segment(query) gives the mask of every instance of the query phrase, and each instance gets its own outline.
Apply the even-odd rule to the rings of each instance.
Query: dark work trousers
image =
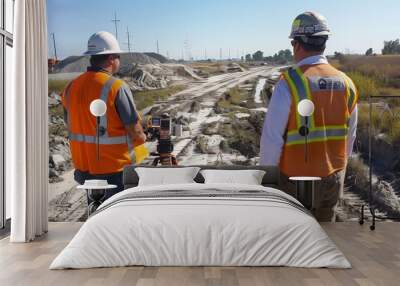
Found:
[[[335,222],[337,214],[337,208],[340,203],[342,203],[343,195],[345,174],[345,170],[343,170],[326,177],[322,178],[322,180],[315,182],[315,195],[313,204],[315,208],[312,212],[318,221],[323,222]],[[281,188],[287,193],[295,197],[296,191],[296,186],[295,182],[291,181],[283,174],[281,174],[280,181]]]
[[[98,179],[103,180],[107,180],[108,184],[117,186],[117,188],[111,189],[107,189],[104,201],[109,198],[115,194],[124,190],[123,181],[123,172],[121,172],[110,174],[92,175],[87,172],[82,172],[78,170],[74,170],[74,177],[75,181],[81,185],[83,185],[85,181],[85,180]],[[93,201],[88,198],[90,197],[87,197],[88,203],[88,205]]]

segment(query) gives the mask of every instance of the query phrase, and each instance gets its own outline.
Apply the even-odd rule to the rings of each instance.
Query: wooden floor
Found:
[[[78,270],[48,270],[49,264],[73,236],[82,224],[78,223],[50,223],[50,229],[47,235],[32,243],[26,244],[10,244],[7,238],[0,241],[0,286],[35,285],[69,286],[82,285],[138,285],[142,286],[159,285],[175,286],[182,285],[225,285],[229,286],[240,285],[332,285],[400,285],[400,224],[392,222],[379,222],[376,231],[370,231],[368,225],[360,226],[356,221],[346,223],[324,224],[323,227],[354,266],[351,270],[328,269],[312,269],[277,267],[133,267]]]

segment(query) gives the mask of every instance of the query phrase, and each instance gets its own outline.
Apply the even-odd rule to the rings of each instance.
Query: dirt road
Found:
[[[190,117],[191,121],[189,125],[190,131],[185,133],[181,138],[173,138],[174,146],[174,150],[173,154],[177,157],[180,164],[188,165],[189,164],[212,164],[219,159],[218,154],[200,154],[195,152],[192,147],[185,155],[183,152],[193,145],[194,141],[201,133],[201,126],[206,123],[210,123],[222,119],[218,116],[212,116],[213,106],[226,91],[247,81],[260,77],[272,77],[277,75],[280,68],[264,66],[251,69],[246,71],[219,75],[191,83],[188,88],[171,97],[166,101],[154,106],[165,112],[179,116],[184,115]],[[195,112],[190,110],[194,102],[200,103],[200,109]],[[151,151],[156,151],[156,145],[154,142],[147,145]],[[150,163],[154,158],[150,158],[144,163]],[[229,155],[225,154],[225,157]]]

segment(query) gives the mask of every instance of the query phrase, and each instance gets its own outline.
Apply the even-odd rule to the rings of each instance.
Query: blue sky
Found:
[[[123,49],[127,49],[126,30],[129,26],[134,50],[139,52],[156,51],[156,41],[159,41],[160,53],[175,58],[187,57],[188,51],[196,59],[203,59],[206,52],[208,58],[219,58],[220,48],[225,59],[230,51],[231,57],[261,50],[266,55],[270,55],[281,49],[291,48],[288,36],[293,19],[302,11],[317,11],[323,14],[327,19],[333,34],[328,43],[327,53],[331,54],[335,51],[364,53],[370,46],[378,53],[383,46],[383,41],[400,38],[400,0],[333,0],[329,1],[317,0],[291,1],[247,0],[118,0],[111,1],[101,0],[47,0],[48,18],[48,32],[56,35],[58,53],[60,58],[72,55],[80,55],[85,49],[88,37],[96,31],[105,30],[114,33],[115,29],[111,20],[116,12],[119,20],[118,27],[119,41]],[[49,41],[49,55],[54,56],[52,42]],[[185,48],[185,41],[189,49]]]

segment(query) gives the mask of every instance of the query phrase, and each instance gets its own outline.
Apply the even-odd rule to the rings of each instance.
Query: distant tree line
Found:
[[[394,40],[384,41],[384,46],[382,50],[382,54],[385,55],[393,55],[400,54],[400,40],[398,39]],[[376,55],[373,51],[373,50],[374,49],[370,48],[366,51],[365,55],[368,56]],[[335,56],[337,56],[336,54],[335,52]]]
[[[374,55],[373,54],[373,50],[374,49],[370,48],[366,51],[365,55],[368,56]]]
[[[266,57],[265,60],[269,62],[281,64],[289,63],[289,62],[293,61],[293,57],[292,52],[288,49],[284,49],[286,50],[281,50],[277,53],[272,56]]]
[[[262,61],[277,64],[285,64],[290,62],[294,59],[293,58],[292,52],[288,49],[284,50],[281,50],[273,55],[274,56],[270,56],[264,57],[263,52],[259,50],[257,51],[253,54],[248,54],[244,57],[247,62],[254,61]]]
[[[395,39],[397,40],[384,41],[384,48],[382,49],[382,53],[383,55],[387,55],[400,54],[400,41],[399,39]]]
[[[259,50],[252,54],[246,54],[244,59],[242,56],[242,60],[249,62],[254,61],[262,61],[275,64],[285,64],[289,63],[293,61],[293,56],[291,50],[285,49],[286,50],[281,50],[272,56],[268,56],[264,57],[263,52]],[[384,46],[382,50],[382,55],[391,55],[400,54],[400,39],[384,41]],[[376,54],[371,47],[365,51],[365,56],[375,56]],[[339,52],[334,52],[334,58],[341,60],[345,55]]]

